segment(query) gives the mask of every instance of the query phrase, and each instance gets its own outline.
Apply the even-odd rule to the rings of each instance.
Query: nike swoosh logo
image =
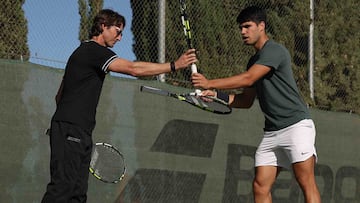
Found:
[[[305,155],[309,153],[310,152],[302,152],[301,155]]]

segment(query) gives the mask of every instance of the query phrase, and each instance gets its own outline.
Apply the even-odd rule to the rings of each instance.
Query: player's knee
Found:
[[[315,177],[310,174],[305,174],[296,176],[295,177],[299,185],[302,189],[308,188],[314,186],[316,184],[315,181]]]
[[[271,189],[271,185],[267,185],[259,182],[260,181],[254,180],[253,183],[253,190],[255,195],[268,195],[270,193]]]

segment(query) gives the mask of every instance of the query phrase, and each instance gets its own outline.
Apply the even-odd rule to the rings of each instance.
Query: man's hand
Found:
[[[205,78],[202,74],[198,73],[194,73],[193,75],[192,73],[192,83],[194,87],[205,89],[209,89],[210,88],[209,85],[209,80]]]
[[[175,65],[176,69],[179,69],[188,67],[189,65],[198,61],[196,57],[195,49],[189,49],[179,57],[177,61],[175,61]]]
[[[209,97],[213,97],[216,98],[217,96],[217,92],[212,90],[205,90],[201,91],[200,95],[203,96]]]

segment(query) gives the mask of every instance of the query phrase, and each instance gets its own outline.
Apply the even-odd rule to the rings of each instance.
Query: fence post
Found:
[[[314,63],[314,50],[313,52],[314,47],[313,42],[314,24],[314,4],[313,0],[310,0],[310,18],[309,37],[309,79],[310,97],[313,101],[314,99],[314,83],[313,79]]]
[[[165,8],[165,1],[167,0],[159,0],[158,3],[159,8],[158,23],[159,21],[158,28],[158,36],[159,40],[158,47],[158,59],[159,63],[164,63],[165,61]],[[165,82],[165,74],[161,74],[157,77],[160,82]]]

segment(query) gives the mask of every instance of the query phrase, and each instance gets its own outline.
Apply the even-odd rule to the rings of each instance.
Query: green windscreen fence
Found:
[[[199,202],[203,203],[224,202],[253,202],[251,185],[254,174],[254,153],[262,135],[263,117],[257,103],[250,109],[234,109],[231,115],[217,115],[206,112],[172,98],[140,92],[140,85],[148,85],[178,92],[185,92],[189,90],[153,81],[136,80],[107,76],[103,89],[97,113],[97,125],[93,133],[93,142],[107,142],[115,146],[124,154],[127,167],[127,172],[124,180],[117,184],[108,184],[101,182],[90,176],[89,180],[88,203],[119,202]],[[8,60],[0,60],[0,130],[1,136],[0,163],[0,202],[40,202],[49,180],[49,138],[44,132],[55,109],[55,96],[64,71],[28,63]],[[310,109],[317,131],[316,144],[319,160],[316,166],[316,177],[323,202],[330,203],[344,202],[349,203],[360,202],[360,115],[346,113],[325,111]],[[281,202],[298,203],[303,202],[302,192],[297,184],[291,171],[283,171],[273,187],[273,202]]]

